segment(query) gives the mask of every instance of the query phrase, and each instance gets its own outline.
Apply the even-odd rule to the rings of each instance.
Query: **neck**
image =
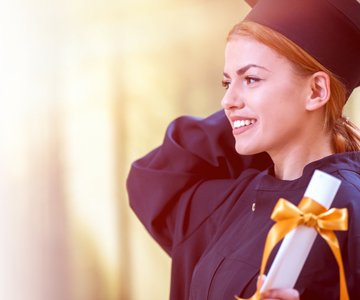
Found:
[[[286,149],[282,149],[274,153],[269,153],[274,163],[275,167],[274,169],[276,178],[284,180],[293,180],[298,178],[302,176],[304,168],[307,164],[325,157],[334,153],[331,146],[331,134],[323,134],[313,139],[304,140],[299,144],[292,147],[291,146]]]

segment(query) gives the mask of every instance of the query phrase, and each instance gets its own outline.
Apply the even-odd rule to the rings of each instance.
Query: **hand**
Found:
[[[281,300],[299,300],[300,298],[299,293],[297,290],[288,288],[284,288],[280,289],[277,289],[269,290],[261,294],[260,299],[263,300],[276,300],[274,299]]]
[[[269,290],[265,292],[260,295],[260,300],[299,300],[300,298],[299,293],[297,290],[289,288],[282,288],[280,289],[275,289]],[[258,286],[259,284],[262,286],[266,278],[266,275],[263,275],[260,281],[260,277],[258,280]]]

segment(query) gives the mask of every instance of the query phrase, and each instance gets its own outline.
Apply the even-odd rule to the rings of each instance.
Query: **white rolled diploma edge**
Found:
[[[301,225],[287,234],[284,239],[274,260],[264,283],[261,289],[261,292],[277,288],[293,288],[314,242],[317,235],[316,229]],[[342,181],[324,172],[317,170],[316,169],[305,192],[304,196],[312,199],[323,205],[327,210],[330,207]]]

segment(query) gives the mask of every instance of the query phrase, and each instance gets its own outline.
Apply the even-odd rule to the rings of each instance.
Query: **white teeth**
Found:
[[[250,125],[251,124],[253,124],[257,121],[254,119],[248,119],[246,120],[240,120],[242,121],[238,120],[234,121],[234,127],[235,129],[238,128]]]

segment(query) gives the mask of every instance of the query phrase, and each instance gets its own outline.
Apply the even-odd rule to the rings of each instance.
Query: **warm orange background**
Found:
[[[128,207],[125,182],[131,162],[160,144],[168,123],[177,116],[185,114],[205,116],[220,108],[220,101],[224,92],[221,86],[225,38],[228,30],[248,12],[249,7],[239,0],[117,0],[58,1],[52,0],[2,0],[0,7],[0,250],[0,298],[10,300],[116,300],[159,300],[168,298],[169,288],[170,259],[151,239]],[[350,101],[347,109],[351,119],[360,124],[359,101]]]

